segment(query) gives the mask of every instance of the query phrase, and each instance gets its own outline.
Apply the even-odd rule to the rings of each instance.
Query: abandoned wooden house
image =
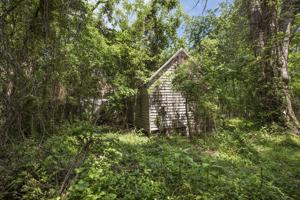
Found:
[[[135,126],[144,130],[149,133],[157,131],[168,131],[172,129],[184,129],[189,134],[190,125],[194,119],[188,108],[187,100],[181,92],[175,90],[172,83],[172,78],[176,70],[183,62],[189,58],[188,53],[184,49],[180,49],[161,67],[150,77],[149,81],[140,88],[135,101],[133,116],[133,122]]]

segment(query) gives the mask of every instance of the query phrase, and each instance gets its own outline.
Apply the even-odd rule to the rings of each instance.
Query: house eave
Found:
[[[172,57],[168,59],[169,60],[165,62],[164,65],[161,66],[149,79],[142,87],[148,88],[149,87],[158,79],[169,66],[168,64],[182,52],[188,57],[190,57],[190,56],[184,48],[182,48],[178,50]]]

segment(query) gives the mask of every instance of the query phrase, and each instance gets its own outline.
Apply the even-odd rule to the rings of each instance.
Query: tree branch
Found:
[[[203,14],[206,9],[208,0],[204,0],[204,4],[205,2],[204,7],[202,12]],[[191,10],[195,9],[199,4],[201,0],[197,0],[196,4],[194,6]]]

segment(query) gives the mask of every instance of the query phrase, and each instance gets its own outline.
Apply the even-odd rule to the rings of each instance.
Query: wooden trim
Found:
[[[145,85],[147,88],[153,84],[163,73],[166,69],[172,66],[173,65],[169,65],[170,62],[173,62],[171,61],[182,52],[188,57],[190,57],[190,56],[184,48],[181,48],[163,65],[151,76],[149,80]]]

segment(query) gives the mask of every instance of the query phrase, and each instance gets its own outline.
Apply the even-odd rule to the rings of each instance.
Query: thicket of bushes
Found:
[[[167,138],[155,136],[149,138],[137,133],[120,133],[79,123],[71,126],[66,126],[56,135],[43,140],[39,140],[35,138],[28,139],[18,144],[6,146],[1,150],[0,199],[55,199],[59,197],[63,199],[200,199],[297,199],[300,195],[300,185],[299,181],[300,167],[300,137],[287,134],[271,134],[265,129],[249,133],[244,132],[231,125],[231,131],[224,130],[218,133],[202,138],[195,138],[191,141],[186,138],[175,136]]]

